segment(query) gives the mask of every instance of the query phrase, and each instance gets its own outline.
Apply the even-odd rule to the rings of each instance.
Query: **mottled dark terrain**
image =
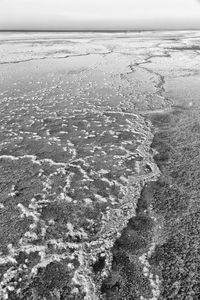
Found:
[[[198,299],[200,292],[200,246],[199,202],[200,158],[199,153],[200,121],[200,33],[190,32],[161,32],[100,34],[96,33],[50,34],[1,34],[0,39],[0,211],[1,218],[0,239],[0,299],[18,300],[111,299],[150,299]]]

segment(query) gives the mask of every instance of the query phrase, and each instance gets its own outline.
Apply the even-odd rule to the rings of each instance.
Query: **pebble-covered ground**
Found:
[[[199,293],[200,242],[199,205],[199,143],[200,125],[199,121],[200,79],[200,33],[189,32],[103,33],[9,33],[0,35],[0,221],[0,299],[18,300],[111,299],[153,299],[198,299]]]

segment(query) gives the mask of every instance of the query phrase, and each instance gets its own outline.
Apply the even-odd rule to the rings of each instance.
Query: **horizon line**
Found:
[[[150,29],[40,29],[0,29],[0,32],[132,32],[151,31],[192,31],[190,30],[196,31],[200,31],[200,28],[181,28],[177,28],[163,29],[154,28]]]

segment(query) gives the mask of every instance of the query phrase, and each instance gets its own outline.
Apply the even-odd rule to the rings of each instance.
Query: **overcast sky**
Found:
[[[23,29],[40,30],[62,29],[66,30],[77,29],[117,29],[128,29],[180,29],[200,29],[200,1],[196,0],[0,0],[0,29]]]

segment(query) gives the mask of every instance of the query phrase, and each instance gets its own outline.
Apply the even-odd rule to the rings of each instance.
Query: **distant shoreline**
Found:
[[[77,32],[82,33],[80,32],[86,33],[90,32],[105,33],[131,33],[150,32],[157,32],[174,31],[172,32],[181,31],[200,31],[200,27],[199,29],[195,29],[191,28],[192,29],[150,29],[132,30],[93,30],[88,29],[84,30],[29,30],[19,29],[1,30],[0,28],[0,33],[3,32],[52,32],[73,33]]]

